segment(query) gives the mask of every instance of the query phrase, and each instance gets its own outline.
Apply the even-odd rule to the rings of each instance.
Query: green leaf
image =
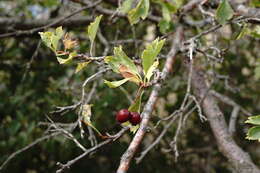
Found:
[[[143,95],[143,91],[141,91],[141,92],[137,97],[134,102],[128,109],[130,112],[136,112],[140,113],[141,106],[142,96]]]
[[[102,15],[101,15],[97,17],[96,17],[94,21],[95,22],[90,23],[90,25],[88,27],[88,33],[89,39],[92,41],[90,42],[94,42],[96,35],[99,25],[100,21],[101,21]]]
[[[77,53],[75,52],[71,52],[73,53],[70,53],[68,58],[66,59],[60,58],[62,57],[57,57],[57,59],[60,65],[61,64],[66,64],[70,62],[73,58],[73,57],[77,56]]]
[[[219,5],[216,12],[216,18],[219,23],[223,25],[227,22],[227,20],[231,19],[233,16],[234,12],[228,1],[229,0],[222,0],[222,1]]]
[[[130,80],[130,78],[126,78],[118,81],[109,82],[111,81],[104,80],[105,85],[106,84],[111,88],[115,88],[120,86]]]
[[[88,35],[91,42],[91,49],[90,47],[91,51],[90,52],[92,56],[92,52],[94,41],[96,36],[100,21],[101,21],[102,15],[101,15],[97,17],[96,17],[94,21],[95,22],[90,23],[90,25],[88,27],[87,32],[88,30]]]
[[[128,12],[128,19],[131,25],[133,25],[139,22],[140,18],[142,18],[144,20],[148,15],[150,5],[150,1],[148,0],[140,0],[136,7],[136,8],[133,9]]]
[[[163,19],[161,19],[159,23],[158,22],[159,29],[161,33],[166,33],[170,28],[171,24],[172,23]]]
[[[164,20],[168,22],[171,21],[171,13],[169,9],[168,8],[165,3],[160,4],[162,5],[162,15]]]
[[[250,33],[251,36],[255,38],[260,38],[260,26],[256,26]]]
[[[152,64],[154,65],[150,66],[149,71],[148,69],[147,73],[145,77],[146,77],[148,81],[149,83],[151,76],[152,78],[153,72],[158,66],[159,64],[159,61],[157,60]]]
[[[260,115],[256,116],[250,116],[246,122],[247,123],[256,125],[260,125]]]
[[[119,11],[125,14],[130,11],[131,8],[133,3],[133,0],[125,0],[122,5],[123,6],[119,7]]]
[[[258,126],[250,128],[247,134],[246,138],[250,140],[259,140],[260,142],[260,126]]]
[[[145,76],[146,75],[149,69],[153,64],[157,56],[161,50],[161,49],[163,46],[165,41],[164,39],[159,41],[158,37],[157,39],[153,41],[153,42],[146,46],[146,48],[143,52],[141,57],[142,59],[142,64],[144,72]]]
[[[258,8],[260,8],[260,1],[258,0],[251,0],[250,2],[250,6]]]
[[[119,73],[120,73],[120,68],[122,65],[127,67],[130,72],[140,77],[138,70],[136,66],[132,60],[124,53],[121,46],[114,48],[114,56],[109,56],[105,58],[105,62],[109,65],[114,72]]]
[[[90,61],[86,62],[78,63],[78,64],[76,68],[75,73],[78,73],[80,71],[90,63]]]

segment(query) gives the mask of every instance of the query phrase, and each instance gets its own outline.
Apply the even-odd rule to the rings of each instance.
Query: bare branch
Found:
[[[114,138],[110,138],[102,142],[87,150],[82,154],[72,160],[69,161],[65,164],[57,163],[57,165],[61,168],[57,170],[56,173],[60,173],[66,170],[67,169],[68,169],[75,163],[86,156],[87,155],[93,152],[107,144],[108,144],[115,141],[121,137],[125,132],[129,130],[129,128],[123,128],[122,130],[117,133],[117,134],[112,137]]]
[[[235,135],[234,134],[236,130],[236,124],[238,116],[240,109],[239,107],[234,107],[229,121],[229,126],[228,130],[229,128],[229,132],[231,135]]]
[[[53,22],[41,27],[35,28],[30,30],[20,31],[16,31],[11,33],[1,34],[0,37],[1,38],[15,36],[26,35],[30,34],[29,35],[39,31],[44,30],[55,25],[60,23],[69,18],[87,9],[95,7],[97,5],[103,1],[101,0],[97,1],[96,2],[91,4],[87,6],[85,6],[73,12],[68,15],[62,17],[58,19],[53,21]]]
[[[40,138],[39,138],[30,144],[19,150],[18,150],[10,155],[4,162],[0,167],[0,171],[4,170],[3,169],[8,163],[9,162],[15,157],[19,154],[31,148],[37,144],[45,140],[50,139],[50,138],[61,134],[61,132],[57,132],[55,133],[54,133],[44,136]]]

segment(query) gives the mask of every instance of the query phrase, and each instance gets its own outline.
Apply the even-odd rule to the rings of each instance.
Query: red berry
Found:
[[[121,123],[125,122],[129,120],[131,116],[129,111],[126,109],[122,109],[118,112],[117,112],[116,116],[116,120],[120,123]]]
[[[131,113],[131,117],[129,121],[130,121],[132,125],[136,125],[140,123],[141,122],[141,118],[139,113],[135,112],[131,112],[130,115]]]

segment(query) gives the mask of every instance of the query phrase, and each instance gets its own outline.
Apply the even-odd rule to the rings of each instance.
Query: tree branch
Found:
[[[79,13],[87,9],[95,7],[97,5],[103,1],[101,0],[99,0],[94,3],[83,7],[67,15],[57,19],[46,25],[36,28],[30,29],[32,30],[17,31],[9,33],[3,34],[0,35],[0,38],[15,36],[25,35],[29,35],[39,31],[44,30],[48,28],[58,24],[62,22],[67,19],[72,18],[70,17],[74,16]]]
[[[128,171],[130,163],[139,146],[142,141],[147,129],[147,126],[153,110],[153,108],[158,97],[158,94],[162,87],[162,82],[155,85],[146,104],[142,113],[142,121],[140,127],[134,137],[128,148],[121,158],[120,164],[118,168],[117,173],[125,173]],[[183,35],[182,27],[178,27],[176,32],[174,40],[173,40],[171,49],[167,56],[167,59],[162,72],[162,81],[164,81],[168,75],[172,68],[172,66],[176,57],[176,55],[179,49],[179,47],[182,41]]]
[[[212,94],[208,93],[209,88],[206,84],[205,79],[203,75],[203,72],[194,67],[192,78],[192,84],[193,90],[196,96],[201,100],[206,94],[206,96],[202,102],[202,107],[208,119],[213,132],[218,144],[219,149],[222,154],[227,157],[230,162],[237,172],[242,173],[258,173],[260,172],[256,165],[252,161],[247,153],[245,152],[236,144],[228,130],[223,114],[218,106],[216,101]],[[188,66],[185,67],[188,69]]]

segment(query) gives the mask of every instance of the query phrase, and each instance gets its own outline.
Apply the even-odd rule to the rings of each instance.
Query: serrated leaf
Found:
[[[126,78],[118,81],[109,82],[111,81],[104,80],[105,85],[106,84],[111,88],[115,88],[120,86],[130,80],[130,78]]]
[[[246,138],[250,140],[259,140],[260,142],[260,126],[255,126],[257,127],[253,127],[249,129],[247,134]]]
[[[121,75],[125,78],[129,78],[130,80],[131,81],[137,84],[138,85],[142,82],[136,74],[132,73],[130,69],[123,65],[122,64],[119,68],[119,71]]]
[[[57,29],[56,27],[55,33],[53,32],[39,32],[40,35],[42,40],[45,44],[45,45],[51,49],[56,53],[59,40],[60,40],[63,35],[63,32],[62,27],[58,27]]]
[[[150,1],[148,0],[140,0],[136,7],[136,8],[133,9],[128,12],[128,19],[131,25],[133,25],[139,22],[140,18],[142,18],[144,20],[148,15],[150,5]]]
[[[247,119],[249,120],[244,121],[247,123],[256,125],[260,125],[260,115],[256,116],[251,116]]]
[[[78,63],[76,68],[75,73],[77,73],[87,66],[90,62],[89,60],[88,62],[86,62]]]
[[[57,27],[55,31],[56,33],[56,35],[59,39],[62,38],[62,37],[64,33],[62,27],[62,26],[58,27]]]
[[[53,35],[51,39],[52,47],[55,53],[57,51],[58,43],[60,39],[58,36],[54,35]]]
[[[143,92],[142,90],[141,92],[137,97],[136,99],[135,97],[134,103],[132,103],[128,109],[130,112],[136,112],[140,113],[141,108],[141,104]]]
[[[152,42],[151,44],[147,45],[145,50],[143,52],[141,57],[142,59],[142,64],[144,72],[145,76],[146,75],[149,69],[153,64],[157,56],[161,50],[163,46],[165,41],[164,39],[159,41],[158,37],[157,39]]]
[[[228,1],[229,0],[222,0],[222,1],[219,5],[216,12],[216,18],[219,23],[223,25],[230,19],[233,17],[234,12]]]
[[[86,104],[82,106],[82,118],[84,119],[82,119],[84,123],[92,128],[101,136],[103,136],[99,131],[92,123],[90,118],[91,116],[91,107],[94,105]]]
[[[105,62],[106,63],[107,63],[114,72],[119,73],[121,73],[119,71],[119,67],[118,63],[119,63],[117,59],[115,58],[113,57],[115,56],[106,56],[104,60]]]
[[[122,5],[123,6],[119,7],[119,11],[125,14],[125,13],[129,12],[131,8],[134,1],[135,0],[125,0]]]
[[[46,46],[52,49],[53,49],[52,46],[52,42],[51,41],[53,33],[51,32],[39,32],[39,34],[42,40]]]
[[[96,17],[94,21],[95,22],[90,23],[90,25],[88,27],[87,32],[88,30],[88,35],[91,42],[91,50],[90,52],[92,56],[92,52],[94,41],[96,36],[100,21],[101,21],[102,15],[101,15],[97,17]]]
[[[61,64],[66,64],[70,62],[73,58],[74,57],[78,54],[75,52],[71,52],[73,53],[70,53],[68,58],[66,59],[60,58],[62,57],[57,57],[58,62]]]
[[[149,68],[145,77],[147,78],[148,82],[149,82],[153,74],[154,70],[158,67],[159,63],[159,62],[157,59],[150,68]]]
[[[105,58],[105,62],[109,65],[112,70],[117,73],[121,73],[119,69],[123,67],[121,66],[125,66],[127,69],[127,71],[136,76],[137,76],[137,78],[141,79],[140,74],[139,76],[138,70],[136,66],[133,62],[123,51],[121,46],[114,48],[114,56],[109,56]]]

